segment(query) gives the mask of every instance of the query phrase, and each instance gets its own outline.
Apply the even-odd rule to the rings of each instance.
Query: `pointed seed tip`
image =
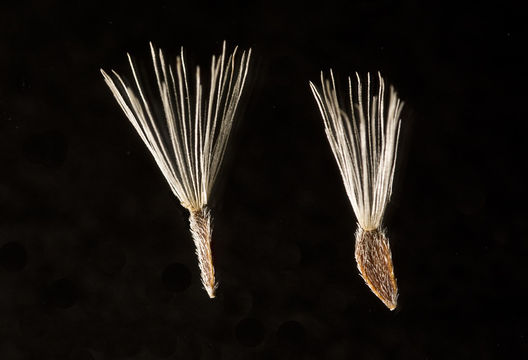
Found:
[[[384,303],[386,306],[390,311],[394,311],[397,307],[397,302],[395,301],[387,301],[385,302],[384,300]]]
[[[212,299],[216,297],[216,293],[215,289],[216,290],[214,286],[212,287],[208,287],[206,290],[210,298]]]

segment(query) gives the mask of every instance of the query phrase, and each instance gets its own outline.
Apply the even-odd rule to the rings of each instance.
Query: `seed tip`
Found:
[[[206,291],[211,299],[215,298],[216,296],[216,292],[217,284],[213,283],[212,284],[208,284],[205,288]]]

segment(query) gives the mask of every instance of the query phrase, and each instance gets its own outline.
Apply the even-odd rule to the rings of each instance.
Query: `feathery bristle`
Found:
[[[366,230],[372,230],[378,228],[381,224],[386,206],[390,198],[396,159],[396,154],[400,125],[400,115],[403,104],[398,98],[395,90],[391,86],[387,111],[385,108],[385,86],[383,78],[378,72],[379,81],[377,94],[372,94],[370,73],[367,77],[367,91],[363,92],[361,81],[357,72],[357,91],[355,95],[350,76],[348,79],[350,108],[349,112],[342,109],[338,100],[333,73],[330,72],[331,80],[325,80],[321,73],[322,92],[310,81],[310,86],[318,104],[324,123],[326,135],[338,164],[348,196],[361,227]]]
[[[181,55],[176,58],[176,66],[167,65],[162,51],[158,50],[151,44],[151,53],[165,119],[157,119],[151,110],[152,104],[146,98],[130,55],[128,56],[134,80],[134,87],[128,86],[118,74],[113,71],[114,79],[101,69],[105,80],[119,104],[150,151],[167,180],[171,188],[184,207],[190,210],[198,210],[207,204],[210,193],[220,168],[238,104],[246,79],[251,51],[245,52],[237,60],[237,48],[230,56],[226,55],[226,43],[219,58],[213,56],[211,66],[211,77],[209,93],[204,96],[199,66],[196,68],[194,89],[191,88],[182,50]],[[168,137],[162,132],[168,129]]]
[[[230,56],[226,54],[226,42],[219,57],[212,56],[210,84],[208,88],[202,85],[200,67],[196,68],[194,79],[190,79],[185,63],[182,48],[181,55],[176,57],[176,66],[168,65],[162,52],[150,44],[152,59],[163,111],[163,116],[157,116],[151,109],[155,106],[146,97],[130,55],[128,57],[134,81],[130,86],[113,70],[111,76],[101,69],[104,79],[124,112],[153,156],[172,190],[183,206],[191,212],[191,229],[196,246],[205,287],[211,297],[214,297],[214,271],[210,249],[210,218],[206,221],[207,225],[208,238],[206,242],[197,241],[197,236],[203,233],[199,226],[192,229],[194,219],[198,213],[210,215],[206,208],[215,180],[219,172],[241,95],[243,91],[247,76],[251,51],[243,51],[241,55],[237,56],[237,47]],[[208,242],[207,251],[202,251],[201,246]]]
[[[349,109],[345,110],[339,103],[333,74],[330,70],[330,79],[325,79],[321,72],[321,90],[310,81],[310,86],[322,116],[327,137],[341,173],[345,188],[361,229],[356,239],[356,257],[359,270],[372,291],[392,310],[396,305],[397,291],[388,239],[377,229],[381,226],[386,207],[390,199],[396,159],[400,127],[400,116],[403,105],[391,85],[388,105],[385,96],[385,82],[378,72],[377,92],[371,85],[371,77],[368,73],[365,92],[359,76],[356,72],[356,88],[352,84],[352,79],[348,77],[349,99]],[[371,236],[367,234],[379,234]]]

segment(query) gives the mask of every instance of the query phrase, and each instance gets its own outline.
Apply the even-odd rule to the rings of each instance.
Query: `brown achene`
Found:
[[[154,158],[174,194],[190,213],[189,224],[198,259],[202,285],[210,298],[214,298],[217,287],[211,249],[212,233],[212,219],[209,202],[210,196],[220,169],[237,111],[239,101],[244,91],[252,50],[237,52],[237,47],[229,55],[224,41],[221,54],[212,57],[210,68],[210,80],[204,83],[199,66],[194,72],[186,66],[182,47],[181,55],[176,57],[176,64],[171,64],[165,61],[164,52],[150,44],[151,54],[159,98],[148,96],[138,77],[138,72],[130,56],[128,56],[134,82],[125,81],[115,72],[107,73],[101,70],[105,80],[116,100]],[[155,108],[163,109],[156,113]]]
[[[333,74],[330,70],[330,79],[325,79],[321,73],[321,88],[309,82],[323,119],[326,135],[340,171],[347,194],[359,224],[356,236],[355,256],[360,274],[374,294],[391,310],[396,309],[398,293],[388,238],[381,229],[384,213],[391,196],[401,122],[400,116],[403,105],[392,85],[387,101],[385,97],[385,82],[378,72],[378,82],[371,82],[371,77],[368,73],[365,89],[358,73],[354,86],[352,79],[348,77],[349,102],[350,108],[346,109],[341,106],[337,93]]]
[[[356,234],[355,255],[358,268],[363,278],[374,294],[391,310],[396,309],[398,293],[391,252],[389,242],[384,233],[378,229],[370,231],[359,228]]]

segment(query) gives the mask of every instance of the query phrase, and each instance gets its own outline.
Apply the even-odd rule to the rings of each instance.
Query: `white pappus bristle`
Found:
[[[248,72],[251,50],[237,54],[237,47],[230,55],[226,54],[226,44],[224,41],[221,55],[212,57],[209,84],[203,84],[199,67],[191,74],[186,67],[182,48],[174,66],[166,62],[163,52],[150,45],[152,59],[163,112],[159,114],[153,112],[154,105],[151,99],[147,98],[130,55],[128,57],[134,81],[129,85],[114,70],[110,75],[101,70],[106,82],[120,106],[153,156],[173,192],[182,204],[190,213],[190,226],[198,257],[202,283],[210,297],[214,297],[216,285],[210,245],[212,232],[211,218],[208,201],[222,162],[239,102],[244,89]]]

